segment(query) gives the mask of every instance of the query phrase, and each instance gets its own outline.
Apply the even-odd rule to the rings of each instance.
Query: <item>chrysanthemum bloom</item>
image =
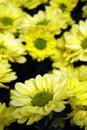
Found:
[[[26,43],[25,47],[29,54],[30,55],[31,55],[33,59],[38,59],[36,60],[41,61],[45,59],[46,58],[51,56],[55,50],[56,40],[53,36],[52,34],[47,31],[44,30],[40,28],[33,28],[29,30],[23,35],[21,36],[25,39],[24,40]]]
[[[67,14],[65,14],[62,12],[57,8],[49,6],[45,6],[45,11],[40,11],[32,17],[33,16],[28,15],[27,14],[20,25],[20,30],[23,32],[27,31],[25,29],[25,28],[28,29],[28,28],[32,28],[37,27],[42,28],[46,31],[48,31],[55,35],[56,34],[60,34],[62,28],[63,29],[67,28],[67,26],[73,24],[74,22],[69,14],[65,13]]]
[[[68,0],[70,1],[64,0],[59,1],[61,0],[50,0],[50,5],[56,7],[54,8],[58,8],[63,12],[65,12],[70,13],[76,6],[78,2],[78,0]]]
[[[1,84],[2,83],[7,83],[16,79],[17,78],[16,73],[12,71],[11,66],[6,60],[4,61],[5,60],[1,60],[0,62],[0,87],[4,87],[5,86]]]
[[[61,12],[59,8],[55,8],[54,6],[46,6],[45,9],[46,7],[45,12],[45,13],[47,21],[49,21],[51,22],[48,22],[49,26],[49,29],[52,30],[51,33],[54,29],[55,33],[55,34],[59,34],[61,31],[61,29],[63,29],[67,28],[68,25],[72,25],[74,22],[70,14],[68,13],[63,13],[62,10]]]
[[[64,46],[65,43],[62,37],[60,39],[59,37],[56,41],[56,49],[53,55],[50,57],[52,61],[52,67],[54,68],[58,68],[62,70],[65,66],[70,65],[69,61],[66,61],[64,57],[63,58],[63,54],[65,50],[65,44]]]
[[[0,33],[0,59],[3,59],[8,60],[12,62],[24,63],[26,60],[26,58],[24,56],[26,53],[25,49],[22,43],[22,40],[20,39],[16,39],[13,34],[9,33],[4,34]]]
[[[79,78],[75,76],[77,75],[72,75],[72,78],[69,78],[67,82],[66,86],[69,91],[69,94],[67,90],[67,95],[69,95],[68,102],[71,106],[72,111],[66,116],[71,119],[71,124],[73,124],[82,127],[80,128],[85,127],[85,130],[87,130],[87,86],[86,88],[87,84],[87,81],[81,81],[81,82],[77,79]],[[70,96],[71,94],[71,98]]]
[[[14,6],[9,2],[4,3],[6,2],[4,2],[0,4],[0,30],[3,32],[16,32],[24,17],[25,16],[22,10],[21,9]]]
[[[87,18],[87,4],[83,6],[82,11],[82,16],[83,18]]]
[[[28,79],[30,80],[25,81],[25,84],[21,83],[16,83],[15,88],[14,90],[11,90],[11,98],[10,105],[11,105],[17,109],[13,112],[13,115],[17,120],[18,123],[23,123],[27,121],[27,125],[29,125],[35,122],[37,122],[45,116],[46,116],[52,112],[53,111],[57,112],[61,112],[65,107],[66,101],[64,101],[64,95],[66,92],[65,86],[66,82],[66,79],[59,77],[58,79],[52,74],[46,74],[42,76],[41,75],[37,75],[35,79],[34,78]],[[60,77],[60,74],[59,75]]]
[[[82,129],[83,128],[86,130],[87,130],[87,108],[86,110],[84,109],[77,109],[75,110],[68,115],[71,117],[71,122],[72,126],[73,124],[78,126]],[[86,105],[86,107],[87,107],[87,106]]]
[[[4,128],[8,126],[12,123],[16,121],[12,115],[12,113],[14,109],[15,108],[10,107],[6,107],[5,103],[1,104],[0,102],[0,130],[4,130]]]
[[[69,31],[71,32],[67,32],[64,34],[65,42],[65,49],[66,49],[63,55],[64,56],[66,60],[70,61],[72,63],[79,60],[82,61],[87,61],[87,20],[83,21],[81,21],[80,20],[79,25],[75,24],[73,25],[71,30]]]
[[[72,98],[69,99],[69,103],[73,109],[76,109],[77,107],[81,108],[81,106],[85,106],[86,108],[87,104],[87,86],[86,88],[87,84],[87,81],[79,81],[78,77],[76,76],[78,75],[72,74],[72,77],[68,78],[66,87],[67,89],[68,90],[72,92],[73,92],[73,94]]]

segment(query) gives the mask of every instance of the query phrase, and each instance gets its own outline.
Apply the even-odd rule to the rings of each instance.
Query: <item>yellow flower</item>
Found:
[[[1,60],[0,62],[0,87],[4,87],[4,85],[2,84],[1,83],[5,83],[9,82],[16,79],[17,78],[16,73],[12,71],[11,66],[6,60],[4,61],[5,60]]]
[[[27,33],[26,33],[23,35],[22,35],[24,39],[24,40],[26,43],[25,47],[26,49],[29,53],[29,55],[31,55],[33,59],[38,59],[36,60],[41,61],[45,59],[46,58],[51,56],[55,50],[56,40],[51,33],[48,32],[40,28],[33,28],[29,30],[28,29]]]
[[[41,4],[43,4],[47,2],[49,0],[37,0],[39,1],[33,0],[22,0],[24,1],[20,0],[8,0],[9,2],[13,2],[11,3],[18,7],[25,7],[29,9],[33,9],[40,5]]]
[[[45,6],[45,11],[41,11],[41,10],[33,16],[28,15],[27,14],[23,20],[21,25],[20,26],[21,33],[24,32],[22,33],[26,32],[27,29],[30,29],[36,27],[44,29],[47,33],[48,30],[51,34],[55,35],[56,34],[60,34],[62,28],[63,29],[64,29],[69,25],[73,24],[74,22],[69,14],[65,14],[58,9],[51,6]],[[26,31],[25,29],[26,27]]]
[[[25,81],[25,84],[21,83],[16,83],[15,88],[15,90],[11,90],[11,98],[10,105],[14,106],[17,109],[13,112],[13,116],[17,119],[18,123],[25,123],[23,122],[27,121],[27,125],[29,125],[35,122],[37,122],[45,116],[52,112],[53,111],[57,112],[61,112],[65,107],[66,102],[64,100],[64,95],[66,91],[65,87],[66,81],[66,79],[62,78],[59,73],[60,78],[59,76],[58,80],[53,74],[46,74],[42,76],[41,75],[37,75],[35,79],[33,78],[30,79]]]
[[[71,117],[71,124],[77,125],[78,126],[82,129],[83,128],[86,130],[87,130],[87,110],[81,109],[83,110],[79,109],[77,109],[73,111],[69,114],[69,117]]]
[[[87,4],[83,6],[82,9],[82,16],[83,18],[87,18]]]
[[[63,55],[64,56],[66,60],[70,61],[72,63],[79,60],[82,61],[87,61],[87,20],[83,21],[81,21],[80,20],[79,25],[75,24],[73,25],[71,30],[69,31],[71,32],[67,32],[64,34],[65,44],[65,49],[66,49]]]
[[[73,109],[74,107],[74,109],[78,107],[81,108],[83,106],[87,106],[87,86],[86,88],[87,84],[87,81],[82,81],[81,83],[78,79],[77,75],[73,74],[72,73],[72,77],[68,78],[66,86],[67,90],[67,93],[69,91],[70,93],[70,90],[73,95],[69,100],[69,104],[70,104]]]
[[[65,13],[61,12],[59,8],[55,8],[54,6],[46,6],[45,9],[46,7],[45,11],[46,19],[47,20],[51,22],[48,22],[49,26],[49,29],[52,30],[51,32],[55,31],[55,34],[59,34],[61,31],[61,29],[65,29],[68,25],[72,25],[74,22],[69,13]]]
[[[14,6],[9,2],[4,3],[6,2],[0,4],[0,29],[3,33],[3,30],[5,32],[9,32],[7,31],[12,32],[16,32],[23,19],[24,15],[23,11],[20,9]]]
[[[12,62],[24,63],[26,60],[24,56],[22,56],[26,54],[23,44],[22,46],[22,40],[20,39],[16,39],[13,34],[9,33],[5,33],[7,34],[0,34],[0,59],[2,60],[3,59],[8,60]]]
[[[54,6],[55,8],[59,8],[61,11],[65,13],[66,12],[70,13],[70,11],[72,11],[74,9],[78,2],[78,0],[68,0],[70,1],[64,0],[59,1],[61,0],[51,0],[50,3],[50,5]]]
[[[6,107],[5,103],[1,104],[0,102],[0,130],[4,130],[4,128],[8,126],[12,123],[16,121],[13,117],[12,114],[12,113],[14,109],[15,108],[10,107]]]

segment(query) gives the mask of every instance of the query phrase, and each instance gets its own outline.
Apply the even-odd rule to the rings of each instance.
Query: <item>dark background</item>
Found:
[[[15,71],[18,77],[17,80],[13,81],[10,83],[9,83],[5,85],[9,85],[11,89],[13,89],[16,82],[23,82],[24,84],[24,81],[30,78],[34,78],[37,74],[41,74],[42,75],[46,73],[50,70],[52,70],[52,61],[48,58],[43,61],[39,62],[36,61],[38,60],[32,60],[31,56],[27,55],[26,54],[27,62],[23,64],[14,63],[10,63],[12,67],[13,71]],[[25,124],[19,124],[16,122],[12,123],[9,127],[5,128],[5,130],[32,130],[30,129],[37,130],[49,130],[49,127],[55,119],[57,117],[61,118],[62,117],[66,115],[70,110],[70,106],[68,105],[67,105],[65,110],[59,114],[60,113],[56,114],[58,113],[55,114],[54,112],[54,116],[52,120],[50,122],[49,120],[46,127],[44,124],[45,121],[46,123],[46,117],[41,120],[37,123],[34,123],[34,124],[30,126],[26,126]],[[76,8],[75,7],[71,14],[72,18],[74,19],[77,24],[81,18],[82,20],[81,13],[82,15],[82,10],[81,10],[83,6],[86,3],[78,2],[78,4]],[[10,90],[8,89],[6,89],[0,88],[0,102],[5,102],[8,107],[9,101],[10,100],[9,97],[10,97],[9,94]],[[76,126],[72,126],[71,128],[69,121],[70,120],[66,120],[66,124],[65,128],[62,128],[59,126],[60,127],[56,126],[57,127],[52,126],[50,129],[51,130],[81,130],[80,128]],[[35,9],[29,10],[25,8],[22,9],[26,12],[27,12],[33,16],[34,14],[38,12],[38,10],[45,10],[44,5],[41,5],[39,6]],[[68,29],[62,30],[62,31],[60,35],[56,35],[55,37],[57,38],[61,36],[65,30],[66,31],[68,30],[72,27],[70,26],[68,27],[66,28]],[[78,62],[74,64],[75,66],[75,67],[81,64],[83,64],[82,62]],[[39,126],[39,128],[34,127],[36,126]]]

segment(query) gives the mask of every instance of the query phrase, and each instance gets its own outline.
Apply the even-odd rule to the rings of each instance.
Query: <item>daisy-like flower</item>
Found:
[[[49,27],[51,31],[52,29],[51,33],[54,29],[55,33],[55,34],[59,34],[61,31],[61,29],[65,29],[68,25],[72,25],[74,22],[72,18],[69,13],[63,13],[62,10],[61,12],[59,8],[55,8],[54,6],[47,6],[45,7],[46,9],[45,8],[46,12],[45,10],[46,19],[51,22],[48,22],[48,23],[50,26]]]
[[[13,34],[9,33],[4,34],[0,33],[0,59],[2,60],[3,59],[8,60],[12,62],[24,63],[26,60],[27,59],[23,56],[27,53],[26,52],[23,45],[22,44],[22,40],[18,39],[15,38]]]
[[[6,107],[6,104],[5,103],[1,104],[0,102],[0,130],[4,130],[4,128],[8,126],[12,123],[16,121],[12,115],[12,113],[14,109],[15,108],[10,107]]]
[[[16,73],[12,71],[11,66],[6,60],[1,60],[0,63],[0,87],[6,87],[1,83],[7,83],[16,79],[17,78]]]
[[[82,16],[83,18],[87,18],[87,4],[83,6],[82,9]]]
[[[55,50],[56,40],[53,36],[52,34],[47,31],[45,33],[45,30],[40,28],[31,28],[33,29],[29,29],[24,35],[20,36],[23,37],[23,38],[26,43],[25,47],[26,49],[29,53],[29,55],[31,55],[33,59],[38,59],[36,60],[41,61],[45,59],[46,58],[51,56]]]
[[[64,0],[59,1],[61,0],[50,0],[50,5],[56,7],[54,8],[58,8],[64,13],[65,12],[70,13],[76,6],[78,2],[78,0],[68,0],[70,1]]]
[[[66,101],[64,101],[64,95],[66,92],[65,85],[67,80],[61,77],[57,78],[52,74],[44,74],[43,76],[39,75],[37,75],[35,79],[33,78],[30,79],[25,81],[25,84],[21,83],[16,83],[15,88],[14,90],[11,90],[11,98],[10,105],[16,108],[16,109],[13,113],[13,115],[17,120],[18,123],[22,123],[26,122],[27,125],[29,125],[35,122],[37,122],[45,116],[46,116],[52,112],[53,111],[57,112],[61,112],[65,107]],[[60,77],[60,72],[59,75]]]
[[[44,29],[46,32],[48,31],[54,35],[56,34],[60,34],[61,30],[62,29],[68,28],[67,27],[68,25],[72,25],[74,22],[70,15],[70,14],[67,13],[65,14],[59,10],[59,9],[52,6],[45,6],[45,11],[40,11],[32,17],[33,16],[27,15],[25,17],[20,25],[20,30],[21,34],[23,31],[23,34],[27,29],[36,27]],[[26,30],[25,29],[26,27]]]
[[[24,14],[22,10],[16,7],[12,4],[10,2],[6,3],[8,2],[4,2],[0,4],[0,30],[3,32],[16,32],[18,28],[18,27],[21,23],[24,17]]]
[[[72,63],[79,60],[82,61],[87,61],[87,20],[83,21],[80,21],[78,26],[77,24],[76,24],[72,26],[72,30],[71,28],[70,32],[66,32],[64,35],[65,43],[65,49],[66,49],[63,55],[64,56],[66,60],[70,61]]]

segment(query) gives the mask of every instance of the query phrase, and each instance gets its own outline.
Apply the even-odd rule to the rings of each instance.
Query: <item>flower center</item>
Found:
[[[62,11],[63,13],[65,11],[67,7],[66,6],[66,5],[61,3],[59,7]]]
[[[12,25],[13,21],[11,18],[7,17],[4,17],[0,19],[0,23],[1,21],[5,26],[8,25]]]
[[[49,20],[45,20],[38,22],[37,25],[47,25],[49,22]]]
[[[34,42],[34,45],[37,49],[42,50],[46,47],[46,41],[45,40],[41,38],[37,38]]]
[[[87,47],[87,37],[83,39],[81,45],[83,48],[84,49],[86,49]]]
[[[41,107],[45,105],[50,101],[52,100],[53,96],[51,93],[47,92],[40,92],[38,93],[34,96],[32,100],[32,104],[33,106],[37,106]]]
[[[5,49],[5,46],[4,45],[0,45],[0,49]]]

